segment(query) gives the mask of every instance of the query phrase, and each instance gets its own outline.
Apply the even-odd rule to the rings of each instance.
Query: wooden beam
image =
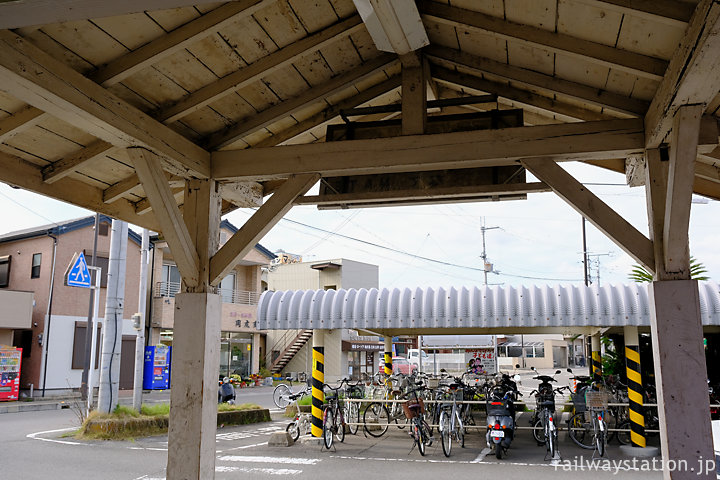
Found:
[[[342,110],[353,108],[368,102],[400,86],[400,76],[394,76],[349,98],[329,107],[307,119],[285,130],[278,132],[254,145],[253,148],[258,148],[275,146],[299,135],[339,116]]]
[[[646,268],[654,270],[654,255],[652,242],[622,217],[568,173],[553,160],[545,158],[522,159],[522,164],[536,177],[551,187],[556,194],[587,219],[634,259]]]
[[[2,182],[23,189],[99,213],[123,220],[142,227],[158,231],[159,227],[154,214],[142,216],[136,215],[133,203],[123,199],[110,205],[103,202],[103,190],[72,178],[65,178],[52,184],[45,183],[42,177],[41,168],[15,156],[0,152],[0,167]]]
[[[206,106],[223,97],[249,85],[274,72],[289,65],[296,60],[312,51],[318,50],[336,41],[339,37],[351,35],[363,28],[362,21],[358,15],[354,15],[306,37],[276,51],[235,72],[229,74],[191,93],[171,106],[159,111],[155,117],[167,124],[172,123]]]
[[[31,26],[59,23],[77,20],[83,20],[151,11],[214,3],[218,0],[127,0],[120,2],[112,2],[92,0],[25,0],[23,1],[13,1],[0,3],[0,29],[12,29]]]
[[[661,59],[624,50],[602,44],[528,25],[513,22],[472,10],[468,10],[426,0],[421,0],[418,5],[423,17],[429,18],[438,23],[472,31],[478,31],[510,41],[537,47],[573,58],[577,58],[638,76],[655,80],[661,80],[667,68],[667,62]]]
[[[473,75],[460,73],[446,68],[434,67],[433,74],[437,80],[481,92],[491,93],[510,100],[544,110],[548,112],[573,119],[589,121],[605,120],[613,118],[612,116],[565,103],[502,83],[494,82]]]
[[[211,292],[210,276],[210,258],[218,251],[220,239],[221,210],[222,200],[219,193],[218,184],[213,180],[200,180],[194,179],[188,181],[183,204],[183,216],[193,244],[196,245],[200,263],[199,282],[196,292]]]
[[[416,136],[405,136],[366,140],[356,140],[227,151],[213,152],[213,177],[217,179],[260,179],[280,178],[299,173],[320,173],[324,176],[341,176],[346,175],[446,169],[515,164],[518,159],[540,155],[566,160],[617,158],[643,152],[644,136],[641,118],[595,122],[588,122]]]
[[[420,135],[424,133],[427,119],[427,112],[426,81],[427,73],[424,67],[426,64],[418,52],[412,52],[405,55],[401,58],[402,64],[402,86],[401,90],[402,108],[402,135]],[[412,57],[412,61],[407,59]]]
[[[319,174],[305,174],[291,177],[279,188],[272,195],[220,249],[210,260],[210,281],[211,285],[217,285],[254,246],[291,208],[294,200],[313,186],[320,178]]]
[[[648,149],[645,156],[646,161],[645,178],[646,205],[648,214],[649,238],[653,242],[654,256],[654,268],[649,270],[654,273],[654,280],[666,280],[670,279],[664,268],[663,241],[663,231],[665,220],[665,210],[667,191],[668,162],[662,160],[662,152],[658,149]]]
[[[702,0],[698,5],[687,28],[685,36],[673,55],[666,74],[659,86],[645,116],[646,142],[648,148],[655,148],[665,141],[672,127],[675,113],[680,106],[698,104],[704,106],[711,102],[718,93],[720,82],[720,4],[713,0]]]
[[[550,187],[541,182],[524,183],[435,188],[430,188],[410,190],[400,190],[380,192],[368,192],[345,194],[334,194],[298,197],[294,205],[312,205],[325,206],[329,205],[374,203],[383,200],[402,201],[422,199],[426,200],[469,199],[480,197],[511,195],[546,192],[551,191]]]
[[[276,0],[241,0],[226,3],[213,10],[128,53],[100,68],[89,77],[102,86],[109,86],[120,82],[139,71],[157,63],[196,42],[215,33],[229,24],[250,16],[259,10],[273,3]]]
[[[191,141],[155,120],[44,52],[34,45],[9,31],[0,31],[0,80],[5,91],[18,98],[109,143],[118,146],[142,146],[155,151],[177,168],[199,177],[207,177],[209,173],[209,154]]]
[[[695,176],[703,179],[718,183],[720,183],[720,169],[716,166],[707,164],[700,161],[696,161],[694,167],[695,172]]]
[[[692,2],[688,2],[673,0],[576,0],[580,2],[600,8],[608,8],[616,11],[652,21],[662,21],[674,25],[681,25],[690,21],[695,6]]]
[[[135,188],[141,185],[140,181],[136,174],[134,174],[112,185],[103,191],[103,201],[106,203],[111,203],[121,198],[121,197]]]
[[[44,167],[42,173],[44,181],[48,183],[52,183],[69,175],[84,165],[104,156],[113,148],[113,145],[101,140],[97,140],[75,153]]]
[[[197,287],[199,283],[199,256],[181,215],[162,168],[160,158],[151,151],[141,148],[128,148],[127,153],[133,163],[137,174],[154,211],[164,238],[170,248],[185,286],[189,288]]]
[[[371,60],[349,72],[338,76],[295,97],[284,101],[230,127],[224,131],[210,136],[207,143],[210,148],[214,150],[222,148],[283,118],[305,108],[311,104],[321,101],[326,97],[343,90],[364,79],[386,68],[396,61],[396,57],[389,54],[384,54]]]
[[[684,106],[677,109],[672,129],[668,170],[667,191],[663,232],[663,250],[665,271],[678,276],[674,279],[690,279],[689,240],[689,227],[695,163],[701,121],[704,110],[704,105]]]
[[[14,135],[31,127],[36,125],[40,120],[43,114],[42,111],[33,107],[26,107],[0,120],[0,142],[4,142]]]
[[[147,197],[135,203],[135,210],[138,215],[143,215],[151,211],[152,211],[153,206],[149,198]],[[171,187],[171,193],[175,201],[175,205],[182,201],[185,190],[185,187]]]
[[[644,115],[648,107],[647,102],[601,90],[596,88],[495,61],[490,59],[479,57],[453,49],[436,45],[432,45],[423,49],[426,55],[477,71],[487,73],[531,87],[541,88],[585,102],[625,114],[635,116]]]

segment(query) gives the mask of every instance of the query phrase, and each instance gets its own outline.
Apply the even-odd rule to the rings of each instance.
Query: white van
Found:
[[[410,363],[419,366],[419,349],[408,349],[408,354],[407,358]],[[427,367],[429,364],[429,358],[426,352],[422,350],[422,360],[423,366]]]

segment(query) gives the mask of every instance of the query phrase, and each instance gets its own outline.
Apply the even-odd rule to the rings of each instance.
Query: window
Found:
[[[71,369],[84,369],[85,347],[87,322],[75,322],[74,336]],[[99,368],[101,343],[101,328],[99,324],[97,327],[96,340],[95,363],[95,369]]]
[[[109,264],[109,258],[98,255],[97,258],[96,266],[101,268],[100,275],[101,273],[101,287],[107,287],[107,276]],[[93,261],[93,256],[86,253],[85,256],[87,265],[92,267]],[[95,283],[95,272],[91,270],[92,281],[93,286]]]
[[[109,232],[109,224],[105,222],[103,222],[99,224],[98,235],[100,236],[107,237]]]
[[[181,284],[181,279],[177,265],[165,264],[162,267],[162,273],[159,282],[159,291],[155,294],[161,297],[173,297],[179,292]]]
[[[5,256],[0,256],[0,287],[8,287],[9,281],[11,261],[11,255],[7,255]]]
[[[40,253],[34,253],[32,259],[31,278],[39,278],[40,276],[40,270],[41,266],[42,254]]]
[[[337,290],[337,285],[326,285],[325,287],[324,285],[324,290]]]
[[[223,303],[233,303],[234,298],[235,286],[235,273],[227,275],[221,282],[219,292],[221,295]]]

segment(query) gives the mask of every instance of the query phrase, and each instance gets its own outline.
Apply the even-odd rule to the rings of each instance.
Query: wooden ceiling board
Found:
[[[230,24],[218,32],[227,44],[235,50],[245,63],[250,64],[267,55],[278,50],[278,47],[273,40],[263,29],[253,16],[251,16]]]
[[[56,161],[80,149],[82,145],[67,139],[41,127],[37,126],[21,132],[6,140],[6,144],[16,149],[26,152],[50,162]]]
[[[157,63],[152,67],[169,79],[183,90],[182,96],[172,100],[177,101],[189,94],[198,90],[204,86],[217,80],[218,76],[209,69],[194,56],[186,50],[182,50]]]
[[[264,140],[272,136],[272,132],[264,128],[247,136],[242,139],[247,145],[255,145]]]
[[[292,67],[281,69],[266,76],[262,79],[266,86],[282,101],[292,98],[307,90],[309,86],[307,81],[296,69]],[[318,84],[323,83],[326,79],[325,75],[313,75]],[[309,69],[309,73],[317,72],[321,68],[318,64],[315,69]],[[318,59],[318,63],[324,63],[323,59]],[[329,69],[326,70],[329,74]]]
[[[577,58],[564,55],[555,54],[555,73],[558,77],[602,89],[606,88],[607,79],[610,68],[600,65]]]
[[[377,50],[371,37],[365,28],[350,35],[350,38],[356,50],[364,61],[370,60],[376,57],[381,53]]]
[[[456,49],[461,49],[458,38],[463,33],[456,31],[456,28],[447,24],[436,22],[426,17],[423,20],[428,37],[431,44],[437,44]],[[477,43],[478,45],[484,43],[482,39],[478,39]]]
[[[556,31],[556,10],[557,0],[505,0],[505,18],[510,21],[538,27],[547,30],[552,31]]]
[[[508,43],[505,39],[488,34],[477,32],[472,32],[469,30],[461,28],[456,28],[457,35],[457,39],[460,45],[460,50],[479,56],[497,61],[503,63],[507,63],[508,57],[508,53],[507,49]],[[452,48],[452,45],[444,45]]]
[[[546,50],[537,48],[518,42],[511,42],[507,42],[509,64],[515,66],[549,75],[555,75],[554,60],[554,54]]]
[[[106,156],[92,161],[85,164],[76,170],[77,173],[91,177],[104,184],[105,188],[133,175],[135,170]]]
[[[623,19],[623,14],[617,11],[601,7],[599,2],[597,5],[581,4],[571,0],[558,0],[558,32],[570,35],[582,39],[611,46],[615,46],[619,29]]]
[[[633,91],[631,97],[649,101],[654,97],[657,90],[659,86],[659,82],[644,78],[638,78],[633,87]]]
[[[96,178],[95,176],[77,172],[74,172],[67,176],[73,179],[79,180],[84,183],[96,188],[103,190],[109,187],[110,185],[103,181]]]
[[[28,163],[36,166],[43,167],[51,163],[51,162],[45,159],[26,151],[17,148],[12,145],[5,143],[0,143],[0,152],[8,154],[19,158]]]
[[[204,108],[210,108],[227,119],[240,118],[245,118],[257,113],[257,111],[246,101],[239,95],[233,92],[232,94],[228,95]]]
[[[644,79],[641,83],[639,77],[630,74],[619,70],[611,69],[607,79],[606,90],[630,97],[637,98],[644,100],[651,100],[660,82]],[[634,92],[637,85],[638,91]]]
[[[152,66],[151,68],[144,69],[123,80],[123,84],[140,95],[146,100],[150,102],[156,107],[173,103],[178,99],[182,97],[188,92]]]
[[[123,45],[130,50],[134,50],[168,33],[150,17],[144,13],[136,13],[134,14],[96,19],[92,21],[94,24]]]
[[[308,35],[308,33],[286,0],[279,0],[273,4],[255,13],[254,16],[260,25],[280,48],[288,45]],[[327,22],[328,26],[333,21],[331,20]]]
[[[292,66],[283,70],[290,72],[293,77],[300,75],[304,89],[324,83],[333,76],[333,71],[322,54],[318,51],[314,51],[305,55],[293,62]],[[285,74],[281,70],[275,74]],[[269,76],[262,79],[268,80]]]
[[[104,64],[127,53],[128,49],[90,21],[75,21],[66,23],[43,26],[42,31],[66,48],[96,67]]]
[[[298,121],[309,117],[313,114],[317,113],[323,109],[323,105],[319,104],[320,109],[316,108],[312,110],[309,110],[301,114],[289,115],[270,125],[264,129],[266,133],[275,134],[286,130],[296,125]],[[248,138],[245,139],[249,144]]]
[[[280,102],[277,96],[262,82],[256,82],[251,85],[238,90],[237,92],[256,112],[260,112]],[[234,117],[234,119],[239,120],[239,117]]]
[[[501,18],[505,18],[505,4],[504,0],[490,0],[479,2],[476,0],[451,0],[449,1],[440,1],[436,3],[449,4],[455,7],[476,11]]]
[[[307,32],[311,33],[316,32],[339,20],[336,12],[330,2],[326,0],[317,0],[313,1],[301,0],[288,0],[291,8]]]
[[[171,31],[199,17],[200,15],[199,11],[193,7],[183,7],[181,8],[147,12],[148,15],[167,32]]]
[[[203,137],[207,136],[216,131],[227,127],[231,122],[221,114],[210,107],[204,107],[182,118],[182,123],[199,133]]]
[[[43,128],[80,145],[87,146],[98,139],[97,138],[78,128],[68,123],[50,115],[43,115],[37,125],[42,128]]]
[[[324,135],[319,137],[314,135],[310,132],[306,132],[295,137],[284,142],[284,145],[294,145],[299,144],[314,143],[320,138],[324,137]]]
[[[157,105],[151,102],[141,95],[122,83],[119,83],[106,88],[112,93],[142,111],[147,113],[155,109]]]
[[[200,12],[204,14],[221,6],[227,2],[216,2],[214,3],[208,3],[199,5],[195,5],[195,8]]]
[[[356,50],[354,45],[349,37],[343,37],[333,44],[320,49],[320,54],[334,75],[336,75],[347,72],[361,65],[363,61]]]
[[[36,30],[25,37],[38,47],[60,62],[78,72],[85,74],[93,70],[95,66],[66,48],[47,34],[41,30]]]
[[[679,45],[680,41],[684,35],[685,27],[673,26],[647,20],[647,19],[626,15],[623,22],[618,39],[617,46],[618,48],[656,57],[666,60],[669,60]]]
[[[0,88],[0,111],[5,112],[5,114],[0,114],[0,118],[6,117],[27,107],[27,104],[11,96],[2,90]]]
[[[364,91],[396,75],[400,75],[400,70],[401,68],[399,62],[391,66],[387,67],[381,71],[358,81],[354,83],[354,87],[359,91]],[[334,95],[325,98],[332,104],[338,103],[339,98],[345,99],[351,97],[351,89],[347,89],[337,93],[347,92],[347,96],[338,97]]]
[[[219,78],[221,78],[236,71],[241,69],[247,65],[237,53],[221,36],[214,34],[194,43],[187,48],[187,51],[198,59]]]
[[[356,13],[356,9],[354,3],[350,0],[329,0],[339,18],[344,18]]]

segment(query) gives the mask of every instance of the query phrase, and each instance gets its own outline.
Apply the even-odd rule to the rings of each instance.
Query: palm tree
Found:
[[[629,279],[637,283],[645,283],[654,281],[652,273],[642,266],[635,264],[633,267],[629,275]],[[707,271],[703,264],[697,261],[694,257],[690,257],[690,271],[691,279],[702,281],[709,280],[709,277],[704,275]]]

